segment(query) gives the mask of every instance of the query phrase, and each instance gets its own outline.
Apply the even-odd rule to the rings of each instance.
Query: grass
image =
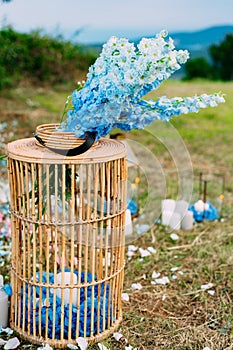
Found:
[[[223,189],[222,181],[225,180],[224,189],[225,198],[222,204],[222,221],[200,223],[188,231],[178,231],[179,241],[172,241],[169,230],[158,224],[152,224],[149,231],[131,242],[137,246],[144,248],[152,246],[156,249],[156,253],[142,260],[137,252],[131,260],[126,262],[124,285],[124,292],[129,293],[130,301],[123,303],[123,321],[121,327],[123,337],[119,343],[112,336],[103,342],[108,349],[115,350],[125,349],[125,339],[139,350],[203,350],[205,346],[213,350],[233,350],[233,233],[232,229],[233,219],[233,191],[232,178],[233,164],[232,141],[233,120],[232,116],[233,104],[233,83],[211,82],[206,81],[182,82],[168,81],[153,95],[182,96],[220,91],[225,94],[226,103],[216,108],[204,110],[198,114],[183,116],[173,120],[171,126],[155,122],[147,130],[134,132],[126,136],[136,145],[135,149],[141,165],[147,176],[142,176],[141,191],[141,210],[147,199],[146,192],[154,191],[147,185],[150,178],[150,168],[152,168],[155,189],[152,201],[153,205],[147,210],[155,216],[160,214],[160,202],[165,193],[161,189],[163,182],[168,196],[178,197],[181,185],[177,183],[177,164],[179,160],[181,169],[188,167],[179,153],[185,152],[189,155],[194,172],[194,188],[191,200],[197,199],[199,173],[201,170],[208,180],[208,194],[210,199],[219,206],[219,196]],[[33,89],[26,87],[19,87],[13,91],[5,92],[0,97],[1,121],[7,121],[9,125],[4,131],[4,142],[31,135],[37,125],[46,122],[59,121],[66,97],[70,92],[59,87],[52,89]],[[152,285],[151,277],[153,270],[169,278],[170,283],[165,285]],[[1,271],[9,281],[10,260],[5,260],[1,265]],[[131,284],[135,282],[140,282],[143,287],[140,291],[131,290]],[[202,289],[201,285],[212,283],[213,295]],[[37,348],[22,340],[20,348],[27,344],[31,350]],[[170,271],[174,266],[184,274]],[[17,123],[12,134],[12,124],[16,119]],[[95,345],[89,348],[97,350],[99,346]],[[150,157],[154,157],[154,164],[151,163]],[[28,99],[33,102],[28,104]]]

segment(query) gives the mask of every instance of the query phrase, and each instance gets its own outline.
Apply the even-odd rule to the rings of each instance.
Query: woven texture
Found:
[[[11,200],[12,248],[12,283],[13,293],[11,303],[11,327],[23,337],[33,343],[46,343],[58,348],[64,348],[78,337],[83,336],[91,343],[97,342],[109,336],[119,325],[122,319],[121,296],[123,285],[124,263],[124,241],[127,170],[125,146],[114,140],[103,139],[84,155],[69,159],[53,153],[36,144],[35,139],[23,139],[8,144],[8,168]]]

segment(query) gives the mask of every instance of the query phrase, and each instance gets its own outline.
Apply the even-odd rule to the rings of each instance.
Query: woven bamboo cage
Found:
[[[102,139],[92,148],[83,155],[70,158],[52,152],[36,144],[35,138],[16,140],[8,145],[8,168],[11,202],[10,206],[12,230],[12,273],[11,327],[27,340],[36,344],[46,343],[57,348],[64,348],[69,343],[75,343],[75,338],[84,337],[90,343],[98,342],[107,337],[117,329],[122,319],[121,297],[123,285],[124,267],[124,242],[127,174],[126,151],[124,145],[114,140]]]

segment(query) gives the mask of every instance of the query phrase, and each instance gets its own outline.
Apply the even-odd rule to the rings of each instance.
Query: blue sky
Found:
[[[215,25],[233,24],[233,0],[227,0],[149,0],[58,0],[12,0],[10,3],[0,4],[0,25],[8,24],[13,26],[16,30],[25,31],[41,28],[51,33],[56,31],[65,34],[80,30],[77,40],[82,43],[106,41],[111,35],[124,36],[129,38],[133,38],[149,34],[152,35],[165,28],[170,32],[179,31],[187,31],[203,29]]]

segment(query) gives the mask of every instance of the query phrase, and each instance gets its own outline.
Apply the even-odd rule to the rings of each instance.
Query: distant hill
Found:
[[[189,51],[192,58],[199,56],[208,57],[208,48],[213,44],[218,44],[225,38],[226,34],[231,33],[233,34],[233,26],[227,25],[229,26],[216,26],[205,29],[199,31],[189,32],[175,32],[170,35],[174,40],[177,49],[186,49]]]
[[[187,49],[190,53],[191,58],[202,56],[208,58],[208,49],[210,45],[220,43],[228,33],[233,33],[233,25],[227,25],[223,26],[215,26],[204,29],[203,30],[186,32],[169,32],[169,36],[173,38],[177,49]],[[102,44],[92,44],[85,47],[89,50],[94,50],[98,54],[102,48]],[[140,40],[142,38],[131,38],[130,41],[134,41],[136,45]],[[148,34],[147,37],[152,37],[153,35]]]

